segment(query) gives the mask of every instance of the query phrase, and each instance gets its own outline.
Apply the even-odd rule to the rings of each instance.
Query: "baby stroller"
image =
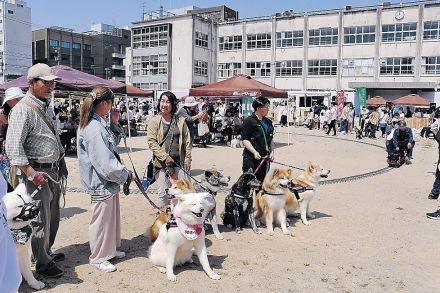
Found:
[[[194,124],[194,144],[200,144],[205,148],[207,147],[207,143],[209,143],[210,139],[210,134],[208,124],[205,122],[201,122]]]

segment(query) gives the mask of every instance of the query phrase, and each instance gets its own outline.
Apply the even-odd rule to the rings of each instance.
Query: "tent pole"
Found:
[[[129,106],[128,96],[126,93],[125,97],[127,102],[126,108],[127,120],[127,124],[129,137],[130,153],[132,153],[132,146],[131,135],[131,131],[130,127],[131,121],[129,118],[130,118],[128,114]]]
[[[290,107],[288,99],[286,103],[287,111],[287,116],[288,114],[287,118],[288,136],[288,147],[290,144],[290,125],[289,121],[290,111]]]

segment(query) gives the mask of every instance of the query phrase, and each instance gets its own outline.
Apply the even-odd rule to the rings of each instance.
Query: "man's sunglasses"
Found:
[[[38,79],[33,79],[36,81],[41,81],[44,85],[48,87],[52,87],[56,85],[56,81],[55,80],[51,80],[49,81],[37,78]]]

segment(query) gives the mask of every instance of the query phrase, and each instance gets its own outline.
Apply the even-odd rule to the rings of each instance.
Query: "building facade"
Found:
[[[27,6],[25,1],[15,0],[2,0],[0,3],[0,83],[3,83],[23,75],[27,73],[28,68],[32,65],[32,53],[31,46],[32,42],[31,19],[31,9]]]
[[[130,31],[103,24],[93,25],[91,31],[83,33],[77,33],[70,29],[58,27],[54,27],[37,30],[32,32],[32,57],[34,63],[46,63],[50,66],[57,65],[65,65],[84,72],[108,79],[114,79],[120,81],[125,81],[125,68],[122,61],[125,57],[125,49],[130,46]]]
[[[358,8],[347,6],[343,9],[305,13],[296,13],[289,11],[278,13],[274,16],[220,23],[218,29],[217,79],[221,80],[238,73],[247,74],[269,85],[289,91],[290,96],[300,97],[298,102],[301,107],[310,107],[313,101],[324,101],[327,105],[330,99],[335,99],[337,91],[343,90],[348,101],[354,101],[357,88],[366,88],[368,97],[380,95],[389,100],[408,94],[419,94],[431,100],[440,103],[440,95],[437,91],[440,87],[440,1],[424,1],[405,4],[391,4],[387,2],[380,6],[362,7]]]
[[[144,15],[144,21],[132,23],[132,47],[127,52],[126,66],[127,70],[126,82],[140,88],[164,90],[169,89],[176,91],[187,91],[192,87],[203,85],[216,81],[217,35],[217,21],[224,21],[238,18],[238,13],[224,6],[207,9],[200,9],[196,7],[184,8],[164,13],[163,11],[155,12]]]

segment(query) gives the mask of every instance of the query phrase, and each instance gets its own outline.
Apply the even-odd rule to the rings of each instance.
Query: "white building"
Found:
[[[292,96],[299,97],[298,104],[303,107],[310,107],[313,101],[323,100],[327,104],[331,98],[335,98],[337,90],[344,90],[347,101],[353,101],[356,89],[362,87],[367,88],[367,95],[371,97],[379,95],[389,100],[411,93],[419,94],[433,101],[440,102],[440,62],[440,1],[425,1],[406,4],[391,4],[386,2],[382,5],[358,8],[347,6],[343,9],[305,13],[296,13],[289,11],[272,16],[253,19],[245,19],[234,22],[222,23],[218,25],[219,48],[217,60],[218,64],[218,80],[224,79],[237,73],[244,73],[272,86],[289,91]]]
[[[32,65],[32,42],[31,19],[31,9],[27,6],[25,1],[17,0],[1,0],[0,3],[0,83],[3,83],[9,80],[14,79],[27,73],[28,68]]]

